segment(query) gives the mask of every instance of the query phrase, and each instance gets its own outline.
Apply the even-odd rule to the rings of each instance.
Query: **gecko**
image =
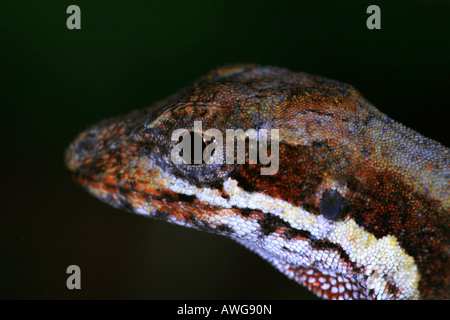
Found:
[[[116,208],[231,238],[259,255],[284,274],[324,299],[449,299],[449,207],[450,153],[448,148],[400,124],[381,112],[350,85],[323,77],[272,66],[252,64],[232,64],[211,70],[180,91],[148,107],[120,116],[112,117],[90,126],[78,135],[65,152],[65,164],[76,182],[97,198]],[[245,148],[245,161],[206,162],[195,141],[200,141],[201,150],[216,150],[219,156],[224,149],[210,147],[218,145],[218,140],[206,132],[212,128],[224,133],[228,130],[277,130],[279,135],[265,145],[276,146],[277,168],[263,175],[261,169],[269,167],[260,161],[249,161],[250,147]],[[173,162],[174,148],[191,138],[194,143],[179,153],[183,160]],[[238,141],[231,145],[231,160],[237,160]],[[181,128],[185,134],[174,138],[173,133]],[[256,134],[256,143],[262,142],[262,134]],[[203,126],[194,128],[199,120]]]

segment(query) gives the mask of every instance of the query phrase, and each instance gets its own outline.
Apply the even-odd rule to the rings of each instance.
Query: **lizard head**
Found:
[[[418,235],[425,229],[434,234],[437,241],[443,241],[443,234],[432,216],[439,205],[428,199],[408,183],[411,172],[390,171],[389,165],[398,159],[386,157],[389,146],[378,141],[375,131],[364,131],[371,127],[388,125],[403,133],[392,121],[368,103],[350,86],[328,79],[278,68],[249,65],[236,65],[214,70],[178,93],[152,106],[126,115],[105,120],[88,128],[78,136],[66,151],[65,161],[76,180],[93,195],[112,206],[184,226],[228,236],[262,256],[282,272],[324,298],[364,299],[418,298],[426,293],[427,283],[420,284],[421,278],[419,271],[433,272],[428,263],[415,248],[423,243]],[[405,226],[411,226],[417,235],[408,235]],[[430,283],[439,281],[430,276]],[[426,244],[426,250],[435,245]]]

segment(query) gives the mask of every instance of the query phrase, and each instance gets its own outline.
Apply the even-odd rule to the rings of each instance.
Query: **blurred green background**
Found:
[[[0,5],[0,53],[2,164],[2,192],[0,230],[0,298],[7,299],[277,299],[310,299],[315,297],[281,274],[260,258],[230,240],[116,210],[93,198],[72,182],[63,165],[63,151],[79,131],[89,124],[145,106],[178,90],[211,68],[231,62],[254,62],[322,75],[353,84],[373,103],[388,115],[427,136],[449,145],[448,127],[450,58],[449,1],[112,1],[56,1],[2,1]],[[82,290],[69,291],[66,287],[66,268],[73,263],[81,267]],[[366,29],[366,9],[371,3],[381,6],[382,30]],[[81,30],[68,30],[66,9],[71,3],[81,7]]]

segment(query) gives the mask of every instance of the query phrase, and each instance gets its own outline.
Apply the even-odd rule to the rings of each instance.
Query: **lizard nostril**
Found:
[[[90,138],[86,138],[78,142],[78,143],[75,149],[76,154],[80,157],[84,157],[88,155],[97,149],[97,141],[94,139]]]
[[[91,138],[87,138],[87,139],[80,141],[77,147],[77,152],[80,153],[86,152],[90,152],[94,150],[96,146],[96,142],[92,139]]]
[[[75,150],[76,154],[80,157],[83,157],[90,154],[98,149],[99,145],[99,141],[97,137],[93,133],[89,132],[84,136],[80,136],[80,138],[76,144]]]

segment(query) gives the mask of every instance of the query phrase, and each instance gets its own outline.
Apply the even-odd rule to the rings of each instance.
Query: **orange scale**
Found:
[[[118,192],[120,191],[114,188],[108,187],[104,187],[104,189],[105,191],[111,193],[116,194],[120,193]]]
[[[83,180],[85,179],[79,177],[75,178],[75,181],[80,184],[81,184],[85,181]]]
[[[144,176],[146,173],[147,172],[143,170],[139,168],[139,169],[136,170],[136,174],[139,176]]]
[[[117,186],[119,185],[118,181],[117,181],[110,176],[106,176],[103,180],[103,182],[109,185]]]
[[[94,182],[90,182],[90,185],[96,188],[102,188],[102,184],[98,183],[100,182],[92,181]]]
[[[147,185],[145,186],[143,191],[147,193],[148,194],[157,195],[159,194],[158,190],[154,187],[149,185]]]

